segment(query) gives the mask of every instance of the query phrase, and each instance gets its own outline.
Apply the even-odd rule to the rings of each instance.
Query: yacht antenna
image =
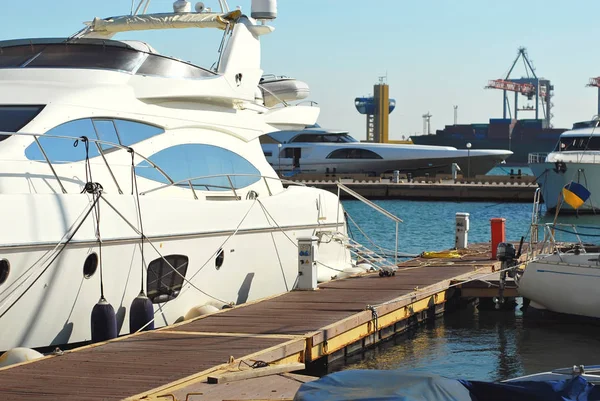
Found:
[[[222,13],[226,13],[229,12],[229,7],[227,1],[228,0],[219,0],[219,2],[221,9]]]
[[[142,12],[144,14],[145,14],[148,8],[150,1],[151,0],[140,0],[137,7],[136,6],[135,12],[132,13],[132,15],[137,15],[142,5],[145,3],[145,6]],[[133,3],[136,0],[132,0],[132,5]]]

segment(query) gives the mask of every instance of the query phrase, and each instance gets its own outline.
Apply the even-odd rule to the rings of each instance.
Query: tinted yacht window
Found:
[[[327,156],[328,159],[382,159],[382,157],[374,152],[366,149],[339,149],[334,151]]]
[[[131,49],[94,45],[77,45],[71,44],[67,45],[61,44],[59,45],[49,45],[45,46],[38,56],[27,64],[27,68],[39,67],[50,68],[79,68],[110,69],[130,72],[137,67],[140,63],[144,54]]]
[[[80,141],[77,147],[73,146],[75,138],[85,136],[91,139],[100,140],[115,143],[119,143],[124,146],[130,146],[164,132],[161,128],[133,121],[106,119],[88,119],[69,121],[50,130],[46,134],[39,137],[39,141],[51,162],[55,163],[80,161],[85,159],[85,147]],[[35,142],[26,148],[25,155],[30,160],[45,161],[44,156]],[[90,143],[89,150],[89,158],[99,156],[99,152],[95,143]],[[115,149],[112,145],[102,144],[102,150]],[[58,138],[49,136],[65,136],[70,138]]]
[[[35,118],[43,108],[42,106],[0,106],[0,131],[5,132],[17,132]],[[0,140],[6,139],[9,135],[0,135]]]
[[[203,190],[217,191],[230,190],[231,186],[226,174],[231,174],[230,178],[235,188],[242,188],[260,180],[260,172],[248,161],[236,153],[217,146],[201,144],[182,144],[165,149],[149,157],[151,161],[157,165],[176,182],[190,178],[212,176],[219,175],[215,177],[196,179],[191,182],[196,189]],[[139,176],[167,184],[166,178],[145,161],[137,165],[136,172]],[[235,174],[248,174],[252,176],[235,176]],[[185,182],[183,186],[189,186]]]
[[[154,303],[164,303],[177,297],[181,290],[187,270],[189,260],[187,256],[183,255],[169,255],[156,259],[149,263],[147,273],[147,286],[148,298]]]
[[[149,55],[137,72],[138,75],[148,75],[175,78],[200,78],[215,75],[199,67],[179,61],[156,55]]]

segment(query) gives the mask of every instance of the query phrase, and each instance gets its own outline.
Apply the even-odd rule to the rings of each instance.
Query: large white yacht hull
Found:
[[[457,163],[460,167],[463,174],[473,176],[484,175],[501,162],[507,156],[485,155],[479,155],[468,157],[428,157],[420,159],[386,159],[382,160],[374,159],[349,159],[345,160],[337,159],[312,160],[310,159],[300,160],[300,170],[304,173],[322,174],[335,173],[343,174],[364,173],[378,175],[397,170],[403,173],[410,173],[417,176],[444,174],[452,174],[452,163]],[[293,161],[287,158],[279,160],[272,156],[269,160],[275,170],[288,171],[294,170]]]
[[[318,247],[319,273],[321,277],[330,277],[351,264],[349,253],[344,244],[327,236],[336,231],[345,232],[345,226],[338,222],[338,199],[331,194],[310,188],[294,187],[275,195],[253,200],[229,201],[202,201],[141,196],[142,221],[145,233],[151,243],[143,244],[146,264],[160,257],[175,254],[190,257],[185,282],[180,293],[175,299],[154,306],[157,327],[178,322],[192,308],[209,302],[237,304],[291,290],[294,286],[298,271],[296,238],[326,233]],[[91,339],[90,319],[92,309],[100,297],[100,269],[90,278],[83,277],[83,264],[89,253],[99,251],[94,232],[95,222],[91,215],[55,261],[45,270],[57,244],[82,213],[91,206],[91,195],[50,195],[0,195],[2,221],[12,221],[0,235],[0,259],[9,260],[11,268],[8,281],[0,287],[0,351],[16,347],[39,347],[87,341]],[[118,330],[121,335],[129,333],[129,310],[132,300],[140,293],[140,282],[146,288],[146,271],[142,280],[140,237],[123,219],[129,220],[137,228],[138,222],[134,196],[125,195],[104,196],[124,217],[119,216],[104,200],[100,199],[103,279],[105,296],[117,313]],[[223,265],[217,270],[214,257],[221,247],[224,251]]]
[[[600,210],[600,164],[586,163],[566,162],[567,170],[561,171],[557,169],[555,163],[531,163],[529,165],[541,188],[543,199],[547,212],[555,212],[563,187],[572,181],[578,182],[583,185],[591,192],[591,196],[582,206],[577,209],[578,212],[591,212]],[[560,212],[574,212],[575,209],[563,202],[560,207]]]
[[[600,318],[600,293],[598,289],[600,285],[600,273],[599,254],[583,253],[578,255],[572,254],[560,254],[544,255],[528,263],[523,275],[518,279],[518,290],[519,294],[531,300],[537,308],[545,309],[555,312],[596,318]]]

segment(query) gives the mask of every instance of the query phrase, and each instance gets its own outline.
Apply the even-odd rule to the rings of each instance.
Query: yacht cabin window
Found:
[[[556,151],[596,151],[600,150],[600,136],[593,136],[587,135],[585,136],[572,136],[562,137],[559,142]]]
[[[53,128],[38,138],[51,163],[75,162],[85,160],[85,147],[80,143],[78,147],[73,146],[75,138],[85,136],[91,139],[100,140],[125,146],[129,146],[165,132],[162,128],[138,122],[118,119],[98,118],[92,119],[88,118],[68,122]],[[25,156],[30,160],[46,162],[38,144],[34,142],[25,149]],[[89,152],[90,158],[99,156],[99,152],[95,143],[90,143]],[[119,149],[109,144],[100,144],[103,151]],[[51,136],[65,136],[70,138],[59,138]]]
[[[147,273],[147,296],[154,304],[163,303],[173,299],[177,297],[181,290],[187,270],[189,260],[187,256],[183,255],[169,255],[156,259],[149,263]]]
[[[360,149],[339,149],[332,152],[326,157],[329,159],[382,159],[382,157],[374,152],[366,149]]]
[[[227,175],[236,189],[246,187],[260,180],[261,172],[247,160],[241,156],[229,150],[217,146],[204,144],[180,144],[160,151],[147,158],[161,168],[172,180],[176,182],[193,178],[192,185],[197,189],[211,191],[225,191],[232,189]],[[147,162],[143,161],[136,166],[136,175],[166,184],[166,178]],[[189,188],[189,183],[185,181],[181,183],[182,187]]]
[[[17,132],[35,118],[43,108],[43,106],[26,106],[0,105],[0,132]],[[9,135],[0,134],[0,141],[1,141],[9,137]]]
[[[357,142],[357,140],[347,134],[300,134],[292,139],[290,142],[295,143],[301,142],[306,143],[322,142],[329,143],[340,143]]]

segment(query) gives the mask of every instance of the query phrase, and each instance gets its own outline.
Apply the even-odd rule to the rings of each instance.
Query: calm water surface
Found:
[[[423,326],[408,334],[399,337],[372,350],[347,360],[345,365],[333,365],[330,369],[399,369],[405,371],[429,372],[449,377],[476,380],[500,380],[577,364],[600,364],[600,324],[577,323],[554,319],[546,321],[523,313],[518,309],[509,312],[483,311],[470,307],[439,319],[427,326]],[[375,202],[403,219],[399,229],[399,251],[417,254],[424,251],[449,249],[454,246],[455,212],[470,212],[471,227],[469,234],[469,242],[488,242],[490,238],[490,218],[499,217],[506,218],[506,240],[518,241],[521,236],[528,236],[532,204],[429,202],[391,200]],[[345,201],[344,206],[348,213],[375,242],[393,250],[395,239],[395,227],[392,221],[357,201]],[[559,218],[559,221],[600,226],[600,216]],[[364,242],[369,242],[354,228],[355,237]],[[567,240],[573,237],[562,233],[562,239]],[[546,216],[543,221],[552,221],[553,216]]]

